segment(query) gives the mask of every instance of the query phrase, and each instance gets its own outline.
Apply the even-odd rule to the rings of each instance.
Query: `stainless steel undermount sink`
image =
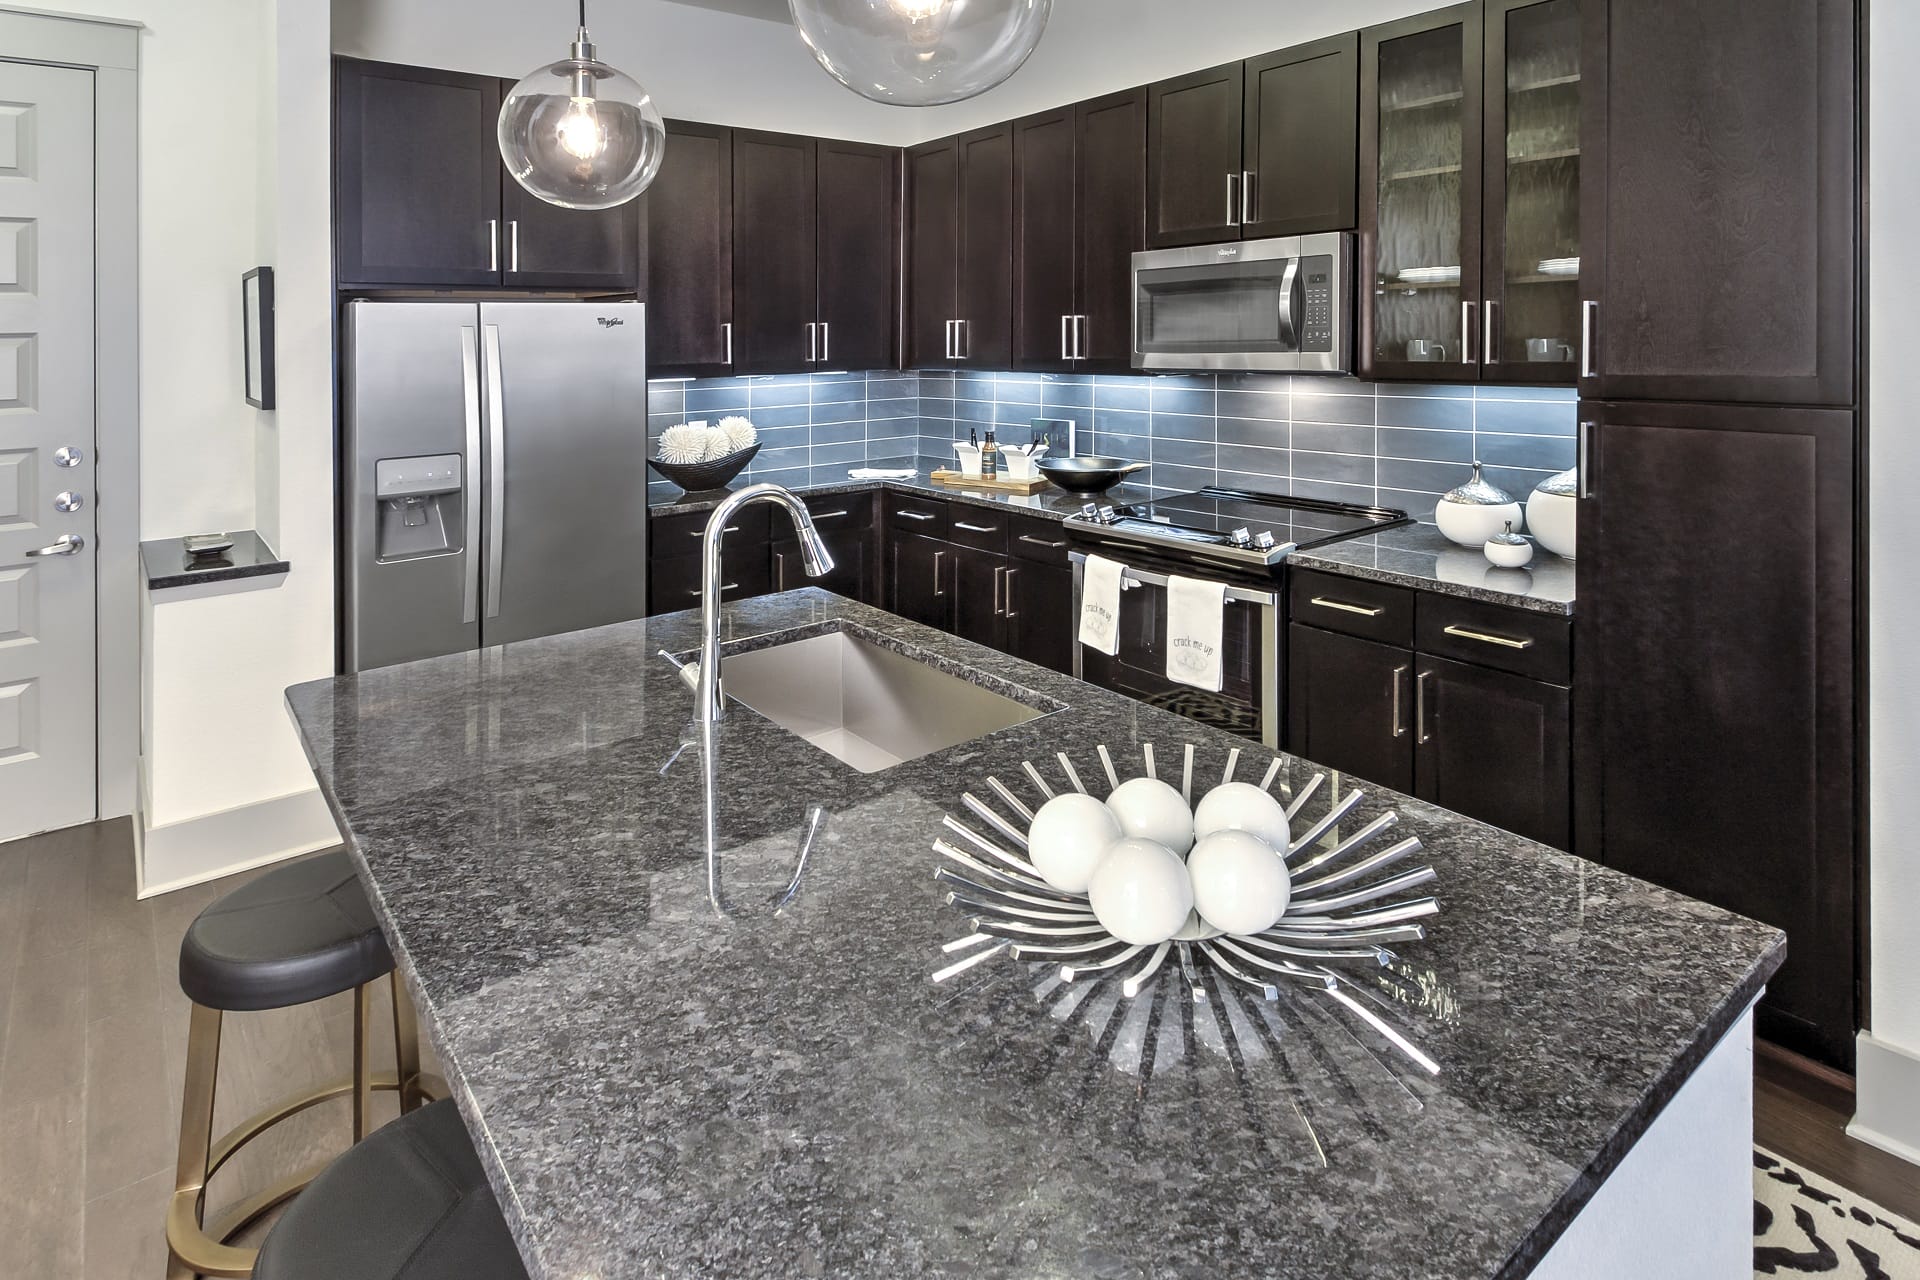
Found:
[[[721,674],[725,694],[863,773],[872,773],[1030,721],[1062,708],[1050,699],[1035,707],[842,629],[722,657]]]

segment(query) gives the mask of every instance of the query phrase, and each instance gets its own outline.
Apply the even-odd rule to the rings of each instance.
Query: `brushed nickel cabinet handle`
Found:
[[[1367,617],[1378,617],[1385,612],[1384,607],[1365,607],[1323,597],[1312,597],[1311,603],[1317,606]]]
[[[941,586],[941,571],[945,555],[945,551],[935,551],[934,556],[934,590],[933,594],[935,598],[944,597],[946,593]]]
[[[517,273],[520,269],[518,219],[509,220],[509,271]]]
[[[724,583],[720,588],[721,592],[735,591],[739,589],[740,585],[738,582]],[[701,591],[698,587],[686,593],[696,597],[701,595]]]
[[[1600,303],[1595,300],[1583,300],[1582,305],[1581,352],[1580,377],[1587,378],[1598,376],[1597,362],[1595,348],[1597,333],[1597,322]]]
[[[1238,191],[1239,174],[1229,172],[1226,177],[1227,207],[1226,226],[1235,227],[1240,226],[1240,201]]]
[[[1532,639],[1518,639],[1500,636],[1473,630],[1455,625],[1448,625],[1443,630],[1446,635],[1470,640],[1515,650],[1527,650],[1535,644]]]
[[[1499,362],[1497,353],[1496,336],[1498,303],[1492,300],[1484,300],[1482,304],[1483,311],[1481,361],[1486,364],[1495,364]]]
[[[1462,340],[1461,345],[1462,363],[1470,365],[1478,363],[1479,359],[1474,349],[1475,345],[1474,319],[1475,305],[1472,301],[1461,301],[1461,312]]]
[[[1593,495],[1591,459],[1591,439],[1595,425],[1591,420],[1581,420],[1578,426],[1577,453],[1577,475],[1578,495],[1579,499],[1589,499]]]
[[[830,322],[820,322],[820,361],[824,363],[830,361]]]
[[[704,538],[707,531],[703,528],[696,530],[690,531],[689,536],[695,539],[700,539]],[[737,533],[741,531],[741,526],[734,525],[724,526],[722,533]]]
[[[813,513],[812,518],[816,521],[841,518],[851,515],[850,510],[845,509],[831,512]]]
[[[1003,616],[1002,592],[1004,568],[996,567],[993,572],[993,595],[992,608],[994,616]]]
[[[962,522],[955,522],[952,527],[956,529],[972,532],[989,534],[1000,532],[998,526],[983,526]]]
[[[489,271],[495,272],[499,271],[500,244],[498,219],[488,219],[489,245]]]
[[[722,325],[725,352],[724,357],[724,364],[731,366],[734,362],[734,325],[729,322]]]
[[[776,591],[786,591],[785,576],[785,553],[774,552]]]
[[[1241,190],[1240,213],[1242,225],[1252,225],[1257,221],[1256,174],[1252,171],[1243,171],[1241,177]]]
[[[1019,569],[1010,567],[1003,570],[1004,578],[1004,595],[1003,616],[1008,619],[1019,617],[1018,612],[1014,607],[1014,585]]]
[[[1410,672],[1410,667],[1405,664],[1394,669],[1391,679],[1392,719],[1392,736],[1396,739],[1403,737],[1407,731],[1403,718],[1403,698],[1402,691],[1404,677]]]
[[[1061,357],[1063,361],[1069,361],[1073,359],[1073,353],[1071,333],[1073,317],[1069,315],[1061,315]]]
[[[913,511],[901,510],[894,513],[896,517],[926,522],[930,522],[936,519],[934,515]]]
[[[1050,549],[1061,549],[1066,547],[1070,544],[1065,540],[1051,541],[1040,539],[1024,534],[1019,536],[1018,541],[1028,544]]]
[[[1417,731],[1417,744],[1425,744],[1432,739],[1427,723],[1427,683],[1433,673],[1427,670],[1419,673],[1416,679],[1416,704],[1415,715]]]

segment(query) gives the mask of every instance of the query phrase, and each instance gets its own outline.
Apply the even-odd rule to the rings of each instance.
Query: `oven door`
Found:
[[[1118,651],[1112,657],[1075,642],[1074,675],[1092,684],[1127,695],[1145,703],[1260,742],[1275,750],[1279,749],[1281,642],[1278,592],[1230,584],[1223,626],[1223,688],[1218,694],[1171,680],[1166,675],[1168,579],[1165,574],[1136,564],[1125,564],[1122,582]],[[1085,554],[1074,554],[1074,617],[1077,630],[1084,575]]]
[[[1146,369],[1344,372],[1350,367],[1347,319],[1351,252],[1346,236],[1333,234],[1139,253],[1134,255],[1133,366]]]

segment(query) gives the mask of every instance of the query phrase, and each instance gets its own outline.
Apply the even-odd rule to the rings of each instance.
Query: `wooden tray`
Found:
[[[968,475],[952,470],[934,470],[931,475],[932,482],[948,487],[993,489],[1028,495],[1040,492],[1050,487],[1051,481],[1044,476],[1038,476],[1029,480],[1015,480],[1002,477],[988,478]]]

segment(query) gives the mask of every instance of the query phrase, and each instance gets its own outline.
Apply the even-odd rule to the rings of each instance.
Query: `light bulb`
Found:
[[[890,5],[902,15],[913,21],[923,21],[937,16],[952,6],[952,0],[889,0]]]
[[[571,108],[561,119],[557,127],[558,139],[561,147],[569,154],[582,161],[592,161],[607,148],[607,135],[598,118],[594,100],[590,98],[573,98]]]

